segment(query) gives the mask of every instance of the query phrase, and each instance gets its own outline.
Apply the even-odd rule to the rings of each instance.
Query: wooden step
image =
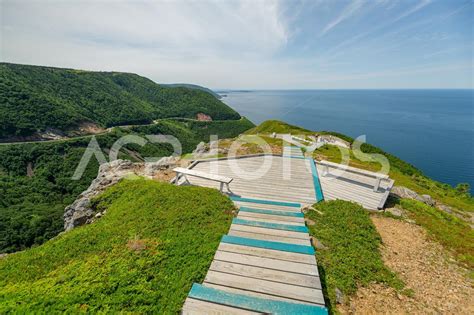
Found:
[[[197,300],[210,302],[222,305],[238,308],[244,310],[253,311],[258,313],[275,314],[327,314],[327,309],[321,306],[271,300],[251,296],[242,294],[236,294],[194,283],[192,288],[189,294],[189,298]],[[182,312],[186,312],[185,307]]]
[[[312,265],[317,269],[315,256],[306,254],[276,250],[235,244],[221,242],[217,250],[240,254],[251,255],[257,257],[261,257],[281,260],[285,261],[303,263],[307,264]]]
[[[279,242],[292,244],[305,245],[310,246],[311,244],[309,239],[302,239],[292,238],[281,236],[272,235],[248,232],[231,229],[228,234],[228,235],[248,238],[260,240],[263,240]]]
[[[289,217],[285,217],[270,215],[254,213],[246,212],[239,212],[237,216],[237,218],[246,220],[255,221],[265,222],[270,223],[283,224],[299,226],[305,226],[305,222],[303,218]]]
[[[272,210],[257,208],[253,208],[243,206],[239,208],[239,211],[249,212],[256,213],[264,214],[281,216],[296,217],[304,218],[304,214],[300,212],[295,212],[276,210]]]
[[[288,202],[281,201],[267,200],[250,198],[246,198],[237,196],[230,196],[230,199],[234,201],[241,202],[249,202],[253,203],[262,204],[281,206],[292,207],[297,208],[301,208],[301,204],[300,203]]]
[[[283,260],[276,257],[270,258],[257,256],[246,254],[218,250],[215,255],[214,260],[239,263],[242,264],[268,268],[271,269],[284,271],[298,273],[315,276],[319,276],[318,270],[314,264],[310,264],[301,262],[292,262],[287,260]]]
[[[245,246],[250,247],[254,247],[281,251],[288,252],[311,255],[315,254],[314,248],[312,246],[304,245],[291,244],[279,242],[259,240],[255,239],[234,236],[228,235],[224,235],[222,238],[221,243],[225,243]]]
[[[237,224],[251,226],[273,229],[291,231],[295,232],[308,233],[308,230],[306,226],[302,225],[300,226],[284,224],[273,223],[258,221],[248,220],[236,218],[234,218],[232,222],[232,224]]]

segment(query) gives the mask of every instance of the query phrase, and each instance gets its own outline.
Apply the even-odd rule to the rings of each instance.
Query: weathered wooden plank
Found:
[[[257,227],[241,225],[231,225],[231,226],[230,230],[241,231],[245,232],[263,234],[268,235],[272,235],[291,238],[307,240],[309,239],[309,234],[281,230],[269,229]]]
[[[303,274],[315,276],[319,276],[318,269],[314,264],[310,264],[298,262],[295,262],[273,258],[269,258],[238,253],[223,251],[218,250],[215,255],[214,260],[233,262],[249,265],[268,268],[278,270]]]
[[[188,297],[185,302],[182,310],[181,314],[186,315],[211,314],[209,315],[222,315],[226,314],[233,315],[245,315],[262,314],[264,313],[252,311],[230,306],[200,300]]]
[[[233,218],[232,224],[236,224],[252,226],[261,227],[271,229],[273,229],[291,231],[295,232],[308,233],[308,230],[306,226],[300,226],[284,224],[270,223],[260,221],[246,220],[241,219],[237,218]]]
[[[281,216],[286,216],[293,217],[304,218],[304,214],[301,212],[290,212],[278,210],[271,210],[256,208],[252,208],[243,206],[239,208],[239,212],[240,211],[265,214]]]
[[[311,244],[309,240],[290,238],[272,235],[261,234],[245,232],[233,230],[228,231],[228,235],[241,237],[250,238],[261,240],[264,240],[287,243],[303,245],[310,246]]]
[[[206,179],[221,182],[228,183],[232,182],[233,178],[209,173],[207,173],[191,169],[190,169],[179,167],[173,169],[174,172],[188,175]]]
[[[250,309],[267,314],[327,314],[326,308],[316,305],[311,306],[301,303],[291,303],[274,300],[264,299],[252,295],[231,293],[230,291],[219,289],[206,285],[194,284],[190,292],[190,296],[197,299],[211,301],[222,304],[239,307],[245,309]]]
[[[237,218],[248,220],[263,222],[281,224],[293,225],[298,226],[305,226],[304,219],[300,218],[283,217],[279,217],[271,216],[266,215],[250,213],[243,212],[239,212]]]
[[[324,304],[324,299],[322,290],[275,282],[259,279],[255,279],[242,276],[218,272],[209,270],[205,278],[205,282],[251,291],[274,295],[291,299],[313,303]]]
[[[274,212],[270,214],[254,212],[251,212],[240,209],[239,212],[239,216],[241,216],[247,218],[263,219],[274,220],[282,222],[287,222],[304,223],[304,217],[297,216],[293,216],[279,215],[278,214]],[[297,214],[299,213],[294,213]]]
[[[272,210],[287,211],[301,213],[301,212],[300,208],[291,207],[279,206],[261,204],[257,204],[249,202],[240,202],[234,201],[234,205],[235,204],[240,207],[248,207],[255,208]]]
[[[314,248],[312,246],[293,244],[262,240],[240,237],[227,235],[223,235],[221,242],[226,243],[247,246],[281,251],[311,255],[315,254]]]
[[[225,251],[262,257],[277,259],[309,264],[316,265],[316,258],[312,255],[302,254],[298,253],[267,249],[240,245],[225,243],[220,242],[218,249],[222,251]]]
[[[238,202],[250,202],[256,204],[265,204],[270,205],[283,206],[299,208],[301,207],[301,203],[290,202],[286,202],[270,200],[257,199],[240,197],[235,196],[231,196],[231,199]]]
[[[321,285],[319,277],[294,273],[290,272],[270,269],[264,267],[260,267],[240,264],[240,263],[217,261],[219,260],[214,260],[211,265],[209,270],[226,273],[238,275],[246,277],[271,281],[318,289],[321,289]]]
[[[242,294],[256,297],[277,301],[284,301],[294,303],[310,305],[319,305],[317,304],[304,301],[296,301],[293,299],[263,293],[251,291],[244,290],[220,285],[209,283],[203,282],[203,286],[214,288],[228,292],[233,293]]]

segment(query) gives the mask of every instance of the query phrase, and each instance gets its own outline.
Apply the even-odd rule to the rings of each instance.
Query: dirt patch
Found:
[[[212,121],[212,117],[203,113],[199,113],[196,115],[196,119],[199,121]]]
[[[98,134],[103,133],[107,130],[98,125],[90,122],[81,122],[78,128],[79,134]]]
[[[467,275],[467,270],[460,268],[442,246],[428,239],[425,230],[414,224],[390,218],[374,216],[372,220],[382,238],[384,245],[381,250],[384,263],[392,270],[397,272],[406,285],[407,295],[398,293],[393,289],[379,284],[359,289],[348,305],[339,307],[340,311],[345,314],[353,313],[364,314],[402,314],[406,313],[415,314],[436,314],[441,313],[474,314],[474,290],[472,284]]]
[[[262,147],[257,144],[239,140],[231,139],[223,139],[219,141],[219,148],[223,149],[228,151],[232,145],[236,142],[240,145],[235,153],[236,156],[248,155],[253,154],[270,153],[274,154],[281,155],[283,151],[281,146],[272,144],[268,144],[271,152],[265,152]]]

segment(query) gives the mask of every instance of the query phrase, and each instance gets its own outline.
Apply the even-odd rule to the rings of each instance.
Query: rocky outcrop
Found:
[[[67,231],[76,227],[90,222],[96,214],[94,210],[90,206],[90,199],[101,193],[108,187],[117,183],[121,179],[129,174],[138,173],[137,171],[144,167],[140,164],[131,163],[131,161],[118,159],[112,162],[102,164],[99,168],[98,176],[92,182],[88,189],[81,193],[77,199],[72,204],[65,208],[64,219],[64,229]]]
[[[400,198],[412,199],[417,200],[426,204],[430,206],[435,207],[441,210],[449,213],[453,213],[453,212],[452,208],[437,201],[429,195],[425,194],[423,195],[419,195],[415,192],[414,191],[402,186],[394,186],[391,190],[391,195]]]
[[[161,171],[169,169],[177,165],[179,161],[179,157],[170,156],[168,157],[164,157],[159,160],[156,162],[149,162],[145,163],[144,172],[144,176],[151,178],[159,171]]]
[[[213,141],[208,144],[201,142],[197,145],[196,149],[192,152],[194,158],[201,158],[214,157],[220,154],[226,155],[228,153],[228,149],[227,148],[219,147],[218,142],[219,141]]]
[[[179,158],[171,156],[169,157],[164,157],[155,162],[139,163],[133,163],[127,160],[116,160],[112,162],[102,164],[99,168],[98,174],[89,187],[83,192],[79,196],[72,204],[65,208],[64,217],[64,229],[68,231],[78,226],[90,223],[106,214],[104,213],[98,213],[92,208],[90,203],[91,199],[101,193],[107,188],[115,184],[125,177],[131,175],[145,176],[149,178],[155,178],[156,174],[164,170],[168,170],[179,163]]]

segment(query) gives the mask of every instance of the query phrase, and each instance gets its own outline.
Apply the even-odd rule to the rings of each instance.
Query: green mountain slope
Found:
[[[64,208],[75,200],[78,194],[85,190],[96,176],[99,166],[97,160],[93,159],[80,180],[71,180],[72,175],[89,143],[91,137],[83,137],[64,141],[0,146],[0,253],[22,250],[32,246],[41,244],[63,231],[63,218]],[[107,151],[120,137],[133,134],[141,136],[155,134],[173,135],[181,142],[183,153],[190,153],[200,141],[209,141],[209,135],[217,135],[221,138],[232,138],[254,126],[249,120],[243,118],[239,120],[216,121],[208,122],[163,120],[153,125],[134,127],[130,129],[116,128],[110,133],[97,136],[97,142],[107,158]],[[174,152],[169,144],[149,143],[144,146],[129,144],[121,151],[119,158],[137,161],[135,156],[150,157],[169,156]]]
[[[103,127],[132,124],[147,124],[158,118],[175,117],[195,118],[197,113],[204,113],[216,120],[239,119],[240,115],[208,92],[194,88],[159,85],[148,79],[135,74],[112,72],[96,72],[68,69],[0,63],[0,138],[15,136],[29,136],[50,128],[65,132],[72,131],[85,122],[93,123]]]
[[[203,280],[222,235],[226,233],[231,223],[233,206],[232,202],[216,190],[199,187],[180,187],[148,180],[125,180],[108,190],[95,201],[95,206],[101,209],[107,209],[107,215],[93,224],[77,228],[50,241],[41,246],[0,259],[0,313],[71,313],[83,312],[173,314],[178,313],[193,282],[199,282]]]

